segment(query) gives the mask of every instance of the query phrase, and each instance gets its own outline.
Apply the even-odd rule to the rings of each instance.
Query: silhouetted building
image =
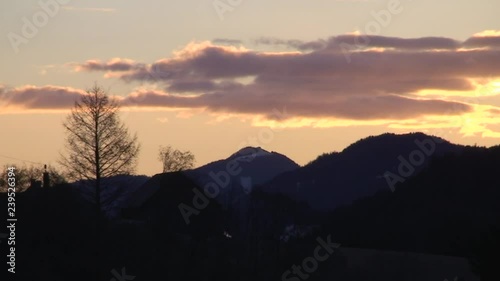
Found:
[[[30,180],[30,184],[29,189],[38,189],[43,187],[44,188],[49,188],[50,186],[50,175],[48,171],[47,170],[47,165],[44,165],[44,171],[42,174],[42,181],[38,180],[35,178],[31,178]]]
[[[47,165],[44,165],[43,182],[43,187],[46,188],[50,187],[50,176],[48,172],[47,171]]]

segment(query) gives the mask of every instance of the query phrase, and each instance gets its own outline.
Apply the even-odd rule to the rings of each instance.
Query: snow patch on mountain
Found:
[[[237,152],[231,155],[229,159],[237,160],[235,161],[249,162],[256,158],[257,157],[270,156],[274,154],[265,150],[260,147],[246,147],[241,149]]]

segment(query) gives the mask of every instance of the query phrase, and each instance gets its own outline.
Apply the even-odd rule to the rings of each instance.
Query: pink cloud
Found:
[[[500,50],[497,45],[500,35],[474,36],[463,42],[443,37],[404,38],[377,36],[366,36],[351,34],[332,37],[309,42],[268,38],[262,38],[256,43],[285,46],[298,51],[265,52],[209,43],[190,44],[173,55],[150,64],[117,58],[106,61],[90,60],[76,66],[79,71],[101,71],[108,77],[116,77],[125,81],[154,82],[164,89],[156,91],[139,91],[124,98],[124,103],[147,107],[182,108],[201,108],[216,112],[255,114],[266,115],[274,108],[287,107],[295,116],[319,118],[327,117],[366,120],[372,119],[411,118],[423,115],[455,115],[472,111],[471,105],[455,101],[435,99],[421,99],[415,94],[422,90],[474,91],[475,87],[470,78],[500,77]],[[224,44],[241,42],[219,39]]]

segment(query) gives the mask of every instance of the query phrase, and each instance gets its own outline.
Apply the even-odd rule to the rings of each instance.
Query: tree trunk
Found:
[[[96,249],[96,280],[98,281],[102,280],[101,277],[101,271],[102,273],[101,266],[101,231],[102,233],[101,224],[101,214],[100,193],[100,177],[98,176],[97,175],[95,184],[96,192],[96,241],[95,245]]]
[[[94,117],[95,133],[94,131],[95,137],[95,173],[95,187],[96,209],[96,241],[95,245],[96,249],[96,273],[97,281],[101,281],[101,231],[102,233],[101,224],[101,200],[100,196],[101,186],[100,164],[99,145],[98,129],[99,127],[99,112],[97,112]]]

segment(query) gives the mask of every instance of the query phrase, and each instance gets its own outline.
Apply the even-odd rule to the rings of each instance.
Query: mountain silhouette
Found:
[[[342,151],[323,154],[303,168],[282,154],[254,147],[246,147],[223,159],[190,171],[158,174],[152,177],[124,175],[103,179],[103,212],[107,215],[98,228],[92,186],[83,181],[46,188],[33,188],[16,195],[20,220],[17,228],[20,279],[25,280],[95,280],[95,255],[100,254],[100,264],[105,271],[126,268],[127,273],[145,280],[278,280],[294,265],[301,265],[318,245],[317,238],[332,236],[331,242],[341,245],[310,280],[395,280],[443,280],[455,277],[473,281],[471,268],[485,280],[499,280],[497,269],[499,251],[500,191],[500,146],[488,148],[456,145],[442,139],[420,133],[402,135],[388,134],[369,137],[356,142]],[[200,198],[215,186],[219,189],[219,196]],[[0,201],[7,205],[8,195],[0,193]],[[5,212],[0,218],[7,220]]]
[[[185,173],[202,187],[209,185],[219,190],[220,194],[216,199],[227,208],[240,198],[251,192],[253,187],[264,183],[285,172],[296,170],[300,167],[299,165],[284,155],[276,152],[270,152],[265,150],[260,147],[245,147],[231,155],[228,158],[212,162],[193,170],[187,171]]]
[[[489,147],[463,147],[461,153],[450,153],[432,158],[428,166],[415,176],[397,186],[394,192],[387,191],[378,193],[373,196],[361,199],[348,206],[334,210],[324,224],[326,233],[334,233],[340,243],[354,247],[384,249],[459,256],[471,258],[474,269],[485,278],[480,280],[500,280],[497,268],[500,248],[500,239],[498,235],[500,227],[500,179],[498,172],[500,168],[500,146]]]
[[[387,190],[393,188],[392,183],[405,180],[413,176],[425,167],[433,156],[442,155],[448,152],[460,152],[464,146],[457,145],[436,137],[420,133],[414,133],[398,135],[387,133],[377,136],[371,136],[357,141],[340,152],[334,152],[321,155],[317,159],[298,169],[284,173],[260,187],[263,191],[284,193],[297,200],[305,201],[313,208],[319,210],[331,210],[339,206],[349,204],[360,198],[372,195],[381,190]]]
[[[269,152],[259,147],[245,147],[225,159],[212,162],[193,170],[200,174],[210,174],[211,172],[215,173],[228,170],[227,165],[231,162],[237,163],[238,166],[241,167],[241,171],[232,177],[234,178],[243,177],[251,177],[253,185],[263,184],[278,175],[285,172],[294,170],[300,167],[299,165],[286,156],[276,152]]]

